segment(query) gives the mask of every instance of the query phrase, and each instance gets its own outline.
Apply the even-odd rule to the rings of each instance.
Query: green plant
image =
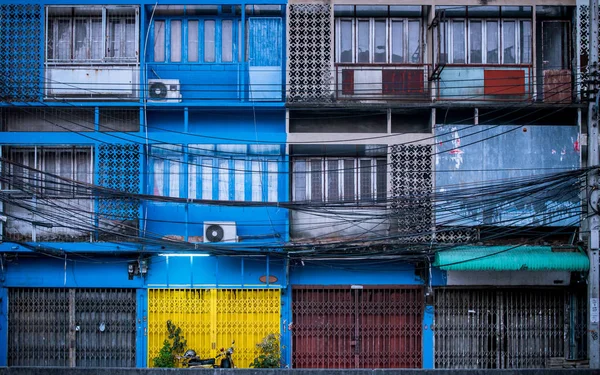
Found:
[[[175,358],[171,351],[172,349],[170,342],[168,340],[164,340],[162,349],[161,348],[157,357],[153,358],[153,366],[160,368],[170,368],[175,367]]]
[[[272,333],[262,339],[262,341],[258,344],[256,346],[259,351],[259,355],[253,361],[250,365],[250,367],[257,368],[277,368],[281,367],[281,358],[280,335]]]
[[[183,336],[181,334],[181,328],[178,327],[169,320],[167,322],[168,339],[165,339],[157,357],[153,358],[153,363],[154,367],[165,368],[171,368],[176,366],[176,356],[182,354],[186,347],[187,343]]]

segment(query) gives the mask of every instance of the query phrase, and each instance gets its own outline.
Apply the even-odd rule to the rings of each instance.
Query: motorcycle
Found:
[[[183,367],[192,368],[235,368],[233,360],[232,355],[234,351],[234,347],[235,341],[233,341],[230,347],[226,349],[222,348],[220,349],[220,353],[214,358],[200,359],[202,358],[198,357],[195,351],[191,349],[186,351],[182,358],[183,362]],[[220,358],[220,362],[218,365],[216,360]]]

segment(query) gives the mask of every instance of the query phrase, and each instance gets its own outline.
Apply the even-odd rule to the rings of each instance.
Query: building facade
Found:
[[[586,126],[589,74],[589,4],[566,0],[517,2],[391,1],[372,5],[346,0],[323,2],[264,0],[259,3],[178,1],[153,2],[40,0],[26,4],[0,0],[1,147],[0,200],[0,366],[151,367],[167,336],[167,320],[180,327],[189,347],[208,358],[235,339],[235,365],[247,368],[257,354],[255,345],[271,332],[281,336],[283,366],[298,368],[540,368],[588,357],[586,275],[589,268],[584,234]]]

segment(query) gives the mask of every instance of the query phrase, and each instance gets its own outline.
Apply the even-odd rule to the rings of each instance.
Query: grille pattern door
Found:
[[[437,368],[544,368],[549,357],[568,357],[569,336],[574,337],[571,344],[576,350],[583,346],[580,332],[582,315],[577,311],[571,312],[569,305],[573,297],[563,289],[438,289],[435,294],[435,363]],[[570,329],[570,315],[573,319],[574,327]],[[577,299],[580,306],[583,299]],[[583,309],[578,305],[577,310]],[[571,355],[577,357],[579,353]]]
[[[88,367],[135,367],[135,343],[136,325],[135,320],[136,306],[135,289],[71,289],[11,288],[9,292],[9,335],[8,366],[67,366]],[[80,330],[74,330],[77,325]]]
[[[135,340],[136,328],[135,320],[136,308],[135,290],[127,289],[86,289],[77,291],[75,299],[75,320],[81,329],[76,336],[76,363],[78,367],[135,367],[136,357],[136,344]]]
[[[421,327],[423,311],[422,292],[420,288],[397,287],[365,287],[361,289],[353,289],[349,287],[299,286],[293,288],[293,367],[299,368],[421,368]]]
[[[9,289],[8,314],[9,318],[8,362],[8,366],[67,366],[69,358],[69,348],[67,335],[69,330],[69,306],[68,289],[20,289]]]
[[[215,357],[218,349],[229,346],[235,339],[234,361],[237,368],[247,368],[257,355],[256,346],[264,337],[271,333],[280,334],[280,291],[275,289],[152,289],[149,291],[148,342],[148,366],[152,366],[153,362],[168,335],[165,323],[170,320],[181,329],[189,349],[193,349],[202,358]]]

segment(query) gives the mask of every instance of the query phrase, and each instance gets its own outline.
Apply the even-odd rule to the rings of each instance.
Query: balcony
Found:
[[[391,65],[387,64],[377,65],[336,64],[335,85],[335,95],[338,100],[373,101],[429,101],[429,83],[427,77],[427,66],[419,64],[401,65]]]
[[[437,101],[449,100],[454,101],[523,101],[532,99],[534,83],[533,70],[531,65],[513,65],[509,66],[489,65],[448,65],[441,71],[436,93]]]

